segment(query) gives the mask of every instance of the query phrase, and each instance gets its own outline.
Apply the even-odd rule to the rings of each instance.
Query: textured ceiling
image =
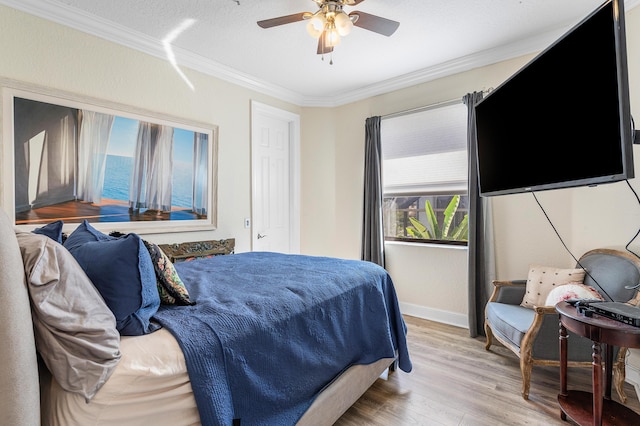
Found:
[[[400,22],[400,27],[390,38],[356,27],[334,50],[332,57],[316,55],[317,42],[307,34],[304,21],[263,30],[255,23],[260,20],[317,9],[313,0],[0,0],[2,4],[168,59],[173,55],[179,67],[188,67],[241,84],[301,105],[333,106],[513,57],[541,50],[600,5],[604,0],[367,0],[353,7],[345,7],[345,11],[359,10]],[[626,0],[625,7],[629,10],[639,4],[640,0]]]

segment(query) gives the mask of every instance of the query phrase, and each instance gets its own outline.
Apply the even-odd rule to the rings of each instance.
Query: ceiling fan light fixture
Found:
[[[319,38],[322,33],[323,30],[317,30],[315,26],[314,26],[312,22],[308,22],[306,28],[309,35],[314,38]]]
[[[317,38],[321,35],[325,28],[326,24],[326,20],[325,16],[321,13],[315,13],[310,19],[307,25],[307,31],[312,37]]]
[[[347,36],[351,31],[353,27],[353,22],[349,16],[345,13],[341,11],[340,13],[337,13],[334,19],[335,25],[338,32],[341,36]]]
[[[339,32],[334,25],[333,27],[329,28],[327,28],[326,33],[326,42],[327,46],[334,47],[340,44],[341,39],[340,36]]]

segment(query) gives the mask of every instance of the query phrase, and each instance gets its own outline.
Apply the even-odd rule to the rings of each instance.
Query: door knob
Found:
[[[266,237],[266,235],[263,235],[259,233],[258,232],[257,239],[261,239]]]

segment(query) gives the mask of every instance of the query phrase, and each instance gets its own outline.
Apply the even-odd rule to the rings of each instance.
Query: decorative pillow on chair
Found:
[[[62,245],[63,240],[63,236],[62,231],[64,224],[62,220],[57,220],[41,227],[37,228],[32,231],[33,233],[45,235],[52,239]]]
[[[585,273],[584,269],[565,269],[550,267],[539,265],[531,265],[528,275],[526,286],[526,291],[521,306],[531,308],[535,306],[545,306],[548,295],[556,287],[570,283],[574,283],[583,284]]]
[[[19,244],[28,284],[37,349],[46,365],[62,388],[70,392],[80,393],[87,401],[93,397],[110,376],[121,358],[120,347],[120,336],[117,330],[115,317],[87,276],[70,253],[59,244],[45,236],[27,232],[15,232]]]
[[[554,306],[561,301],[563,301],[571,298],[584,299],[598,299],[603,301],[605,300],[599,292],[593,287],[578,283],[568,283],[555,288],[548,294],[545,305],[548,306]]]
[[[117,328],[121,335],[140,335],[150,333],[158,329],[159,325],[150,322],[151,318],[157,311],[160,301],[156,285],[156,278],[150,256],[141,239],[137,234],[131,233],[121,238],[111,237],[95,229],[85,220],[66,240],[64,245],[79,263],[98,290],[116,317]]]

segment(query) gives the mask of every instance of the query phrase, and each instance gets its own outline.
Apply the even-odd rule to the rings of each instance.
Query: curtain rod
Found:
[[[381,119],[394,118],[414,113],[420,112],[439,107],[454,105],[458,103],[462,103],[463,96],[457,99],[452,99],[445,101],[438,102],[433,104],[423,106],[383,115],[382,114]],[[494,88],[490,88],[482,91],[483,95],[489,94]]]

